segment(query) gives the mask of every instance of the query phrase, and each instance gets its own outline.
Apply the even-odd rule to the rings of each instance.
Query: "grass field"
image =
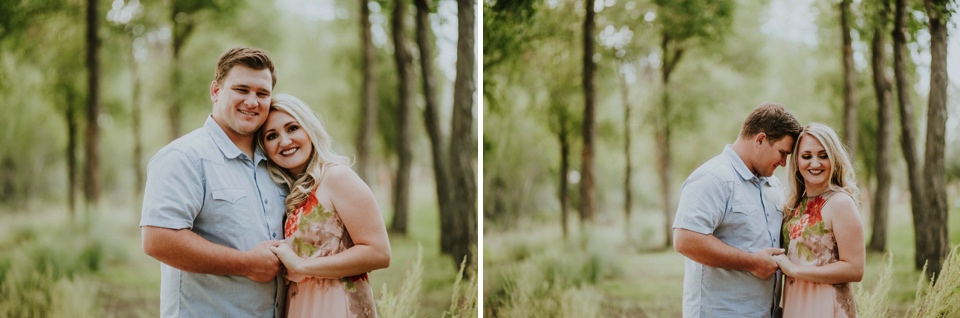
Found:
[[[539,312],[549,312],[551,317],[583,317],[572,308],[580,307],[597,308],[598,313],[586,313],[592,317],[680,317],[684,258],[671,248],[663,249],[662,217],[652,210],[634,212],[628,233],[622,219],[612,218],[603,220],[586,231],[575,224],[567,240],[563,239],[558,222],[523,223],[508,231],[484,233],[484,317],[522,317]],[[902,317],[906,315],[913,305],[921,272],[913,266],[913,226],[908,203],[904,197],[893,199],[889,226],[888,251],[893,257],[891,287],[882,300],[890,311],[883,316]],[[881,268],[884,263],[884,253],[868,253],[864,278],[859,286],[866,291],[872,291],[881,277]],[[960,210],[955,201],[950,210],[949,225],[951,247],[960,244]],[[952,302],[960,302],[960,288],[949,295]]]
[[[86,217],[70,218],[65,208],[38,202],[16,210],[0,208],[0,295],[0,317],[156,317],[159,313],[160,263],[141,251],[139,223],[139,204],[108,205]],[[416,308],[416,317],[442,317],[449,312],[457,272],[451,257],[439,254],[437,210],[429,203],[411,208],[409,236],[391,234],[392,260],[391,267],[371,273],[371,280],[379,307],[384,290],[394,295],[404,293],[400,290],[416,260],[418,246],[422,246],[421,275],[415,285],[418,289],[415,295],[405,295],[403,306]]]

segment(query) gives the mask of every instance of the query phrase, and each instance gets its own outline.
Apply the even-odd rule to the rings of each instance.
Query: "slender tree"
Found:
[[[358,127],[356,147],[356,165],[358,175],[369,184],[373,182],[373,175],[370,170],[372,151],[376,124],[377,96],[376,65],[376,51],[373,45],[372,38],[369,4],[368,0],[359,0],[360,8],[361,54],[361,67],[362,71],[360,123]]]
[[[843,87],[844,104],[843,117],[844,132],[842,137],[851,158],[855,157],[856,146],[857,142],[857,113],[856,80],[856,71],[854,66],[852,45],[851,30],[849,25],[851,0],[841,0],[839,7],[839,15],[841,28],[843,72],[844,76]]]
[[[877,119],[878,125],[876,144],[876,162],[875,171],[877,178],[877,186],[872,207],[873,213],[872,232],[868,248],[874,251],[884,251],[886,247],[889,199],[891,180],[890,166],[892,125],[893,117],[893,100],[892,83],[886,68],[886,39],[889,23],[890,3],[882,0],[875,25],[871,50],[874,87],[878,105]]]
[[[86,23],[86,58],[88,91],[87,98],[85,143],[86,163],[84,179],[84,193],[87,204],[96,206],[99,200],[100,192],[100,172],[98,148],[99,144],[99,126],[97,121],[100,113],[100,62],[99,58],[100,40],[98,32],[99,19],[98,8],[98,0],[87,0]]]
[[[415,84],[413,58],[407,37],[407,30],[405,22],[406,17],[407,3],[402,0],[396,0],[392,15],[392,31],[394,43],[394,56],[397,67],[399,98],[396,117],[397,131],[395,142],[397,148],[398,164],[394,186],[393,199],[394,215],[391,226],[393,232],[404,234],[407,232],[409,201],[410,170],[412,162],[411,142],[412,134],[412,128],[409,122],[411,115],[413,100],[416,91]]]
[[[675,212],[674,204],[671,197],[673,186],[672,178],[671,125],[676,113],[673,109],[671,91],[671,76],[688,49],[700,45],[720,41],[729,30],[732,23],[733,2],[728,0],[719,1],[701,0],[654,0],[658,8],[657,22],[661,32],[660,54],[662,62],[661,70],[662,92],[660,104],[655,107],[653,116],[661,199],[664,218],[665,246],[672,245],[672,224]]]
[[[440,230],[441,251],[445,253],[453,252],[453,241],[447,236],[453,227],[453,220],[451,212],[448,164],[445,156],[446,152],[444,148],[444,135],[440,125],[436,88],[436,80],[433,69],[433,48],[430,36],[430,30],[429,15],[431,11],[429,0],[414,0],[417,9],[416,16],[416,39],[420,53],[421,77],[425,102],[425,107],[423,111],[424,124],[431,143],[431,149],[438,202],[440,226],[448,231]]]
[[[594,157],[594,142],[596,135],[595,119],[596,107],[596,93],[595,82],[596,64],[593,60],[595,49],[595,35],[596,23],[595,0],[585,0],[586,13],[583,30],[583,71],[582,82],[585,100],[582,127],[582,143],[580,197],[580,208],[581,222],[592,222],[595,217],[595,186],[593,161]]]
[[[167,111],[170,140],[178,138],[181,133],[181,115],[183,108],[180,100],[179,85],[183,80],[183,72],[180,65],[181,53],[187,41],[193,34],[200,20],[199,15],[205,12],[215,12],[218,17],[227,16],[236,6],[236,2],[228,0],[170,0],[171,5],[170,18],[172,25],[171,47],[170,88],[172,93],[168,96],[170,105]]]
[[[58,79],[59,91],[63,93],[64,98],[62,102],[65,108],[63,113],[67,128],[67,144],[65,152],[67,163],[67,204],[69,213],[72,218],[76,216],[76,190],[78,186],[78,173],[77,171],[78,165],[77,161],[78,135],[77,109],[78,105],[79,94],[64,76]]]
[[[910,199],[915,237],[915,269],[922,269],[927,258],[921,251],[929,240],[925,227],[928,222],[926,216],[926,208],[923,198],[923,187],[921,169],[922,164],[915,146],[917,142],[915,120],[910,94],[911,84],[909,80],[906,63],[908,58],[906,44],[908,9],[906,4],[907,0],[895,0],[894,28],[892,32],[894,60],[894,74],[896,85],[901,127],[901,148],[906,162],[908,185],[911,195]]]
[[[472,0],[457,0],[458,10],[458,30],[456,74],[454,85],[454,98],[449,152],[450,160],[452,197],[457,199],[453,200],[452,209],[454,228],[455,232],[451,236],[454,240],[452,256],[456,267],[466,257],[468,265],[475,265],[473,258],[477,244],[477,194],[476,173],[473,163],[476,157],[476,128],[474,124],[474,102],[476,91],[475,73],[477,68],[475,52],[475,40],[476,2]]]
[[[929,264],[925,270],[928,277],[935,278],[940,271],[944,261],[949,252],[949,239],[947,223],[948,209],[945,180],[945,137],[947,113],[947,91],[949,83],[947,69],[947,23],[950,17],[949,0],[924,0],[929,25],[931,61],[930,70],[930,89],[928,97],[927,127],[923,174],[925,183],[924,199],[929,205],[926,230],[928,241],[918,253],[922,253]]]
[[[624,138],[624,153],[625,157],[624,178],[624,214],[625,220],[624,224],[625,234],[629,234],[630,230],[630,217],[632,205],[632,184],[631,180],[632,174],[631,141],[631,109],[629,93],[629,87],[624,68],[627,67],[622,60],[617,64],[620,69],[619,76],[619,80],[621,88],[621,97],[624,111],[623,120],[624,130],[623,134]]]

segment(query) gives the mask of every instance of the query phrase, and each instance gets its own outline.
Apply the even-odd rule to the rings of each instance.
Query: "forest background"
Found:
[[[834,128],[851,150],[861,191],[860,212],[870,253],[858,303],[864,317],[919,316],[958,312],[926,302],[933,298],[958,302],[956,265],[946,266],[948,252],[960,242],[960,32],[956,1],[773,0],[769,1],[551,0],[484,1],[483,34],[483,296],[485,317],[675,317],[680,316],[684,258],[671,248],[671,226],[681,184],[690,172],[734,141],[745,115],[762,102],[781,102],[801,123],[822,122]],[[916,284],[941,273],[941,294]],[[784,168],[775,174],[784,181]]]
[[[274,61],[278,78],[274,93],[288,93],[303,99],[324,122],[338,152],[355,159],[354,168],[372,188],[390,233],[393,255],[390,267],[370,274],[381,316],[477,316],[477,112],[477,3],[470,1],[399,1],[293,0],[253,1],[21,0],[0,2],[0,103],[7,106],[0,124],[0,317],[155,317],[159,311],[159,262],[142,253],[138,228],[146,164],[155,152],[172,140],[201,126],[211,111],[209,89],[218,57],[230,48],[242,45],[266,50]]]

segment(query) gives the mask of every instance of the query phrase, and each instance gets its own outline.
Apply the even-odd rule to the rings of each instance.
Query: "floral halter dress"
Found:
[[[366,273],[351,277],[337,278],[325,278],[286,273],[285,276],[288,281],[287,300],[287,317],[376,317],[373,292]],[[285,243],[291,245],[293,249],[300,257],[309,258],[325,257],[339,253],[355,245],[336,211],[329,210],[317,201],[316,188],[301,205],[288,215],[284,227]]]
[[[783,223],[782,232],[785,244],[786,254],[790,261],[801,266],[822,266],[839,261],[838,247],[832,229],[828,229],[823,221],[821,211],[827,200],[837,192],[829,191],[817,196],[804,198],[797,207],[794,214]],[[857,317],[852,288],[850,283],[830,284],[821,284],[787,276],[784,284],[783,301],[784,317]]]

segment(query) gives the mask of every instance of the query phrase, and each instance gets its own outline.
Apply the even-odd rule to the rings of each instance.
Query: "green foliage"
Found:
[[[683,43],[689,41],[702,41],[706,43],[722,40],[730,29],[734,12],[734,2],[730,0],[717,1],[701,0],[683,0],[679,1],[659,0],[652,1],[658,6],[657,17],[663,33],[666,38],[677,43]]]
[[[14,234],[24,234],[21,238],[3,238],[4,245],[12,244],[12,253],[0,255],[0,293],[6,296],[0,299],[0,317],[32,317],[51,316],[56,317],[79,316],[99,316],[95,299],[99,287],[84,277],[97,273],[107,257],[104,246],[97,237],[85,235],[82,228],[66,223],[35,225],[15,231]],[[42,237],[30,233],[45,233]]]
[[[557,317],[595,317],[604,316],[601,308],[603,296],[597,285],[600,281],[621,278],[624,270],[617,261],[615,244],[604,236],[588,232],[573,237],[568,241],[561,241],[553,234],[545,235],[541,229],[535,232],[503,235],[501,240],[487,242],[492,248],[485,253],[485,287],[484,298],[486,315],[494,317],[527,317],[534,316]],[[518,253],[527,253],[526,257],[518,257]]]

